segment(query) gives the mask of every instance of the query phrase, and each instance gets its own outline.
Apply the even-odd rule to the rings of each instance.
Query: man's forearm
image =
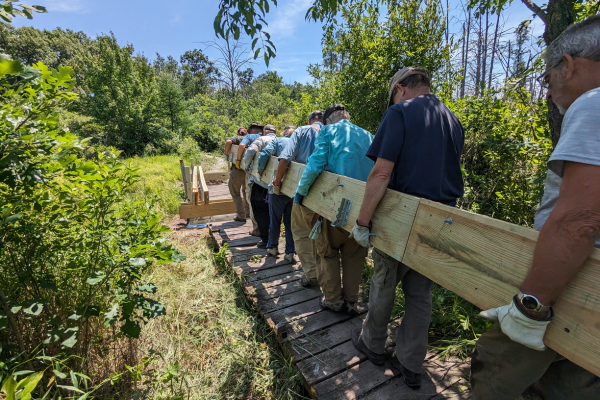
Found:
[[[228,158],[230,153],[232,145],[232,141],[228,140],[225,145],[224,153]]]
[[[551,305],[556,301],[560,294],[572,279],[579,271],[586,260],[593,251],[598,232],[591,232],[579,223],[573,220],[576,216],[569,212],[563,212],[559,209],[555,209],[551,214],[541,230],[536,247],[531,271],[521,286],[521,292],[535,296],[543,305]]]
[[[358,218],[358,224],[364,226],[369,226],[374,211],[385,194],[390,178],[379,174],[374,168],[369,175],[366,185],[365,193]]]
[[[290,163],[285,159],[279,159],[279,162],[276,174],[275,182],[276,186],[280,186],[283,178],[288,168]]]
[[[238,148],[238,151],[236,160],[242,160],[242,157],[245,151],[246,146],[244,144],[240,144]]]

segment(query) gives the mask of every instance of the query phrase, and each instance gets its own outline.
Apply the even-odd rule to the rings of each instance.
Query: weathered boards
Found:
[[[505,305],[517,293],[531,266],[537,235],[534,230],[403,194],[388,189],[373,217],[373,231],[377,236],[370,241],[375,247],[423,274],[483,309]],[[554,320],[549,326],[544,340],[547,345],[570,360],[600,376],[600,250],[596,250],[556,303]],[[351,231],[361,206],[365,187],[364,182],[327,172],[320,174],[302,204],[330,220],[334,220],[342,198],[352,200],[352,206],[344,230]],[[303,164],[291,163],[283,182],[281,191],[292,198],[304,169]],[[279,161],[271,156],[262,177],[253,171],[254,177],[270,184]],[[237,154],[237,146],[233,146],[230,154]]]

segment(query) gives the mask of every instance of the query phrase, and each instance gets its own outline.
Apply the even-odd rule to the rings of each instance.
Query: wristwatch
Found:
[[[517,296],[519,301],[526,310],[537,312],[547,312],[552,307],[548,306],[542,305],[538,299],[534,296],[525,294],[521,292]]]

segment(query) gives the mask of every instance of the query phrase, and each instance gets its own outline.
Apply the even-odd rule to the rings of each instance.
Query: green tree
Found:
[[[161,117],[167,121],[168,127],[172,133],[184,128],[186,117],[186,103],[184,97],[182,88],[174,76],[167,73],[159,73],[157,78],[158,94],[158,103],[157,112]]]
[[[156,110],[158,106],[158,93],[154,69],[144,56],[132,56],[133,48],[129,46],[121,48],[113,35],[97,37],[94,50],[86,60],[86,68],[84,72],[84,89],[86,94],[82,99],[81,109],[94,118],[97,123],[105,127],[106,134],[101,144],[107,146],[114,146],[122,150],[128,155],[142,154],[147,144],[157,145],[164,137],[157,128],[158,118]]]
[[[213,63],[206,57],[201,50],[195,49],[186,52],[181,56],[180,61],[182,66],[181,87],[185,98],[190,99],[199,94],[204,94],[209,92],[212,84],[214,83],[215,77],[218,72]]]

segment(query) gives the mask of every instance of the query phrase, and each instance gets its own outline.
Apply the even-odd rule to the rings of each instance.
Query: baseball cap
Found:
[[[324,114],[324,118],[323,119],[325,123],[327,120],[334,112],[339,111],[345,110],[345,107],[341,104],[336,104],[329,106],[326,110]]]
[[[390,81],[389,86],[389,94],[388,107],[392,106],[392,94],[394,90],[395,86],[411,75],[421,75],[428,76],[427,70],[423,68],[413,67],[404,67],[396,72]]]
[[[260,128],[262,131],[264,127],[263,126],[260,122],[256,121],[255,121],[253,122],[252,122],[248,129],[248,131],[252,129],[253,128]]]
[[[264,131],[275,132],[276,132],[276,128],[273,125],[269,124],[264,127]]]

